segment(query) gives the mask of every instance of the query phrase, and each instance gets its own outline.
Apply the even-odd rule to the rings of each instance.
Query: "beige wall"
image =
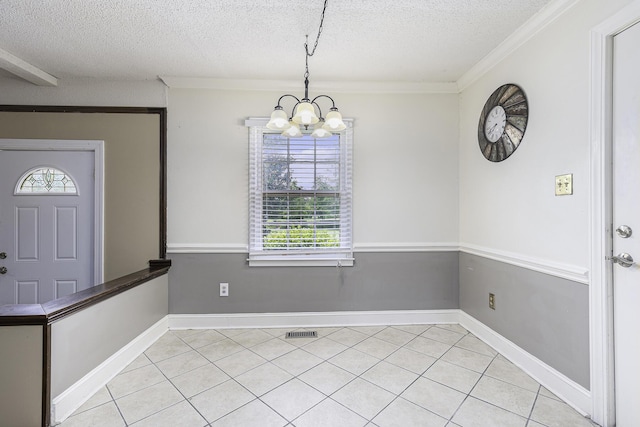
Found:
[[[41,424],[42,398],[42,362],[43,326],[0,326],[0,381],[0,425],[4,426],[23,427],[37,426]]]
[[[157,114],[81,113],[44,113],[0,112],[0,138],[105,140],[104,247],[104,276],[106,281],[146,268],[148,260],[159,258],[159,173],[160,169],[159,154],[159,118]]]

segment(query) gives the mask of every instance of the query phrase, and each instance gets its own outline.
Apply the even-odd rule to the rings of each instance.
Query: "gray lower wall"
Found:
[[[458,252],[413,252],[409,253],[356,253],[354,267],[248,267],[246,254],[171,254],[172,266],[169,273],[169,312],[173,314],[309,312],[343,311],[453,309],[458,308]],[[230,297],[219,297],[219,282],[229,282]]]
[[[51,355],[52,375],[51,394],[53,399],[152,326],[167,315],[168,301],[168,275],[164,275],[143,284],[55,322],[51,326],[52,342]]]
[[[466,253],[461,253],[459,262],[460,274],[460,308],[465,312],[587,389],[590,385],[589,358],[589,291],[587,285],[556,277]],[[489,293],[495,293],[495,310],[489,309],[488,302]]]
[[[430,310],[459,308],[585,388],[589,389],[589,331],[588,286],[583,284],[465,253],[451,252],[425,252],[395,253],[355,253],[355,267],[248,267],[245,254],[171,254],[172,266],[169,272],[169,314],[316,312],[386,310]],[[229,282],[230,297],[219,297],[219,282]],[[496,294],[496,310],[488,309],[489,292]]]

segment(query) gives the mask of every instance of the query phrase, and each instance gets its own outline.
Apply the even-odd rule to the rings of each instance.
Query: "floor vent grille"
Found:
[[[287,332],[286,335],[286,339],[301,338],[317,338],[317,331],[294,331],[292,332]]]

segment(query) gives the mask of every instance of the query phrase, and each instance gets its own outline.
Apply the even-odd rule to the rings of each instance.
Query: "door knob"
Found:
[[[630,254],[626,253],[621,253],[616,256],[614,256],[610,258],[613,262],[618,264],[622,267],[626,268],[630,267],[635,264],[633,258]]]
[[[0,259],[6,259],[7,255],[6,252],[0,252]]]
[[[6,274],[8,270],[7,269],[7,268],[3,266],[1,267],[0,268],[0,274]]]
[[[632,230],[629,226],[625,225],[621,225],[615,230],[618,236],[622,238],[629,238],[632,234]]]

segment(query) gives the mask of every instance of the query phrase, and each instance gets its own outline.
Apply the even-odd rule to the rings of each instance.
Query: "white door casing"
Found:
[[[640,23],[637,23],[614,37],[612,125],[613,187],[612,213],[614,234],[612,245],[613,255],[629,254],[637,263],[630,266],[619,259],[613,269],[613,294],[614,352],[616,425],[620,427],[631,427],[640,423],[640,406],[638,402],[640,395],[640,334],[637,329],[640,324],[640,266],[636,261],[640,261],[640,78]],[[631,236],[624,232],[623,226],[630,226]]]
[[[102,238],[102,219],[103,141],[8,140],[0,140],[0,195],[0,252],[7,252],[7,258],[0,261],[7,269],[8,273],[0,276],[0,303],[42,303],[87,288],[103,281]],[[27,171],[39,166],[55,167],[67,173],[78,185],[78,195],[14,195],[14,190],[19,178]]]
[[[612,213],[613,200],[612,193],[613,169],[612,144],[613,124],[612,120],[614,37],[640,21],[640,1],[636,0],[592,29],[590,48],[590,151],[591,155],[590,174],[590,291],[590,389],[592,405],[591,419],[605,427],[612,427],[616,424],[614,391],[613,286],[613,263],[608,259],[613,253],[613,243],[612,236],[614,232]]]

